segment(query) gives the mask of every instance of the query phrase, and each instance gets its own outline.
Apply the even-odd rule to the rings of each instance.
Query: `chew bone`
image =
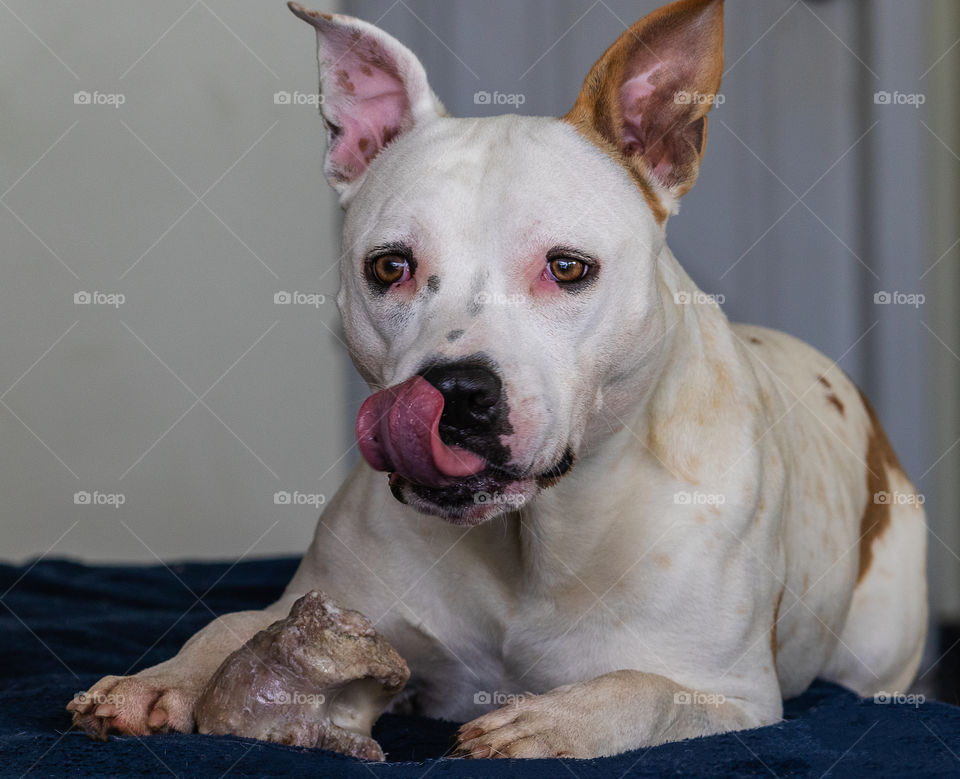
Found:
[[[262,630],[224,661],[206,685],[197,702],[195,715],[199,733],[230,734],[293,745],[329,749],[369,760],[384,760],[383,752],[371,735],[371,728],[388,703],[406,684],[410,672],[404,660],[359,612],[342,608],[316,589],[295,602],[288,616]]]

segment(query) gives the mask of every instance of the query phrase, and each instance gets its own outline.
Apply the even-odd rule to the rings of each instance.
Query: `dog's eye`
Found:
[[[554,280],[562,284],[568,284],[577,282],[585,278],[589,271],[589,266],[586,262],[574,258],[563,257],[550,260],[548,264],[549,271]]]
[[[371,274],[378,283],[388,286],[401,282],[410,276],[408,262],[405,258],[395,255],[384,255],[373,260],[370,267]]]

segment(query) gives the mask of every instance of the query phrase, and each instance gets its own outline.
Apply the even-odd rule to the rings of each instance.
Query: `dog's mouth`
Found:
[[[471,437],[452,444],[455,435],[442,423],[444,397],[432,384],[419,375],[404,382],[371,395],[361,407],[357,421],[357,434],[360,451],[370,466],[377,470],[388,472],[391,491],[398,500],[425,513],[437,515],[457,524],[474,525],[499,514],[520,508],[543,488],[551,485],[569,471],[575,461],[569,448],[552,467],[539,474],[524,473],[501,462],[510,453],[496,441],[487,446]]]
[[[374,469],[398,474],[409,481],[427,488],[442,488],[487,469],[489,464],[485,458],[470,450],[444,442],[440,435],[440,426],[444,403],[443,394],[419,374],[402,383],[376,393],[366,400],[359,411],[357,422],[358,445],[363,456]]]
[[[504,513],[521,509],[543,489],[553,485],[572,468],[574,461],[573,453],[568,448],[555,465],[539,475],[521,475],[507,468],[489,467],[480,472],[443,487],[429,487],[411,482],[396,472],[390,474],[390,487],[395,499],[412,506],[421,512],[438,516],[458,525],[473,526]]]

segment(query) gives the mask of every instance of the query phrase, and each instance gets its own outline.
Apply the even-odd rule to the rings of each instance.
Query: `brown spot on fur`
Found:
[[[822,478],[819,476],[817,477],[816,494],[817,499],[821,505],[825,505],[827,502],[827,495],[825,483]]]
[[[822,385],[828,389],[832,389],[831,383],[827,380],[825,376],[819,374],[818,380]]]
[[[340,69],[336,71],[336,79],[338,87],[348,94],[353,94],[355,91],[355,87],[351,80],[348,71]]]
[[[859,390],[860,396],[869,419],[870,425],[868,436],[866,456],[867,501],[861,521],[860,531],[859,564],[857,584],[861,582],[869,569],[872,561],[872,547],[875,541],[883,535],[890,523],[890,504],[877,502],[875,497],[878,492],[890,493],[888,473],[890,469],[905,473],[880,423],[872,406],[863,391]]]
[[[382,134],[383,140],[383,145],[385,146],[398,136],[403,129],[399,127],[391,127],[389,128],[383,128]]]
[[[723,404],[730,395],[734,393],[735,389],[734,384],[729,372],[723,363],[715,362],[711,365],[714,369],[714,390],[711,405],[714,410],[718,410],[722,408]]]
[[[693,454],[678,452],[676,447],[672,445],[667,423],[660,426],[651,425],[648,431],[646,444],[648,449],[673,476],[681,479],[691,486],[695,486],[699,484],[693,461],[698,459]]]
[[[754,336],[751,336],[749,340],[753,344],[757,345],[761,345],[762,341],[758,338]]]
[[[361,152],[364,152],[368,147],[370,143],[370,139],[365,137],[358,140],[358,147]]]
[[[774,608],[773,618],[770,631],[770,645],[771,651],[774,661],[774,666],[776,666],[778,651],[778,623],[780,610],[785,588],[781,588],[776,600]]]
[[[672,395],[664,398],[661,406],[653,416],[647,432],[646,443],[649,450],[672,475],[692,486],[700,485],[703,463],[716,462],[716,452],[686,434],[689,422],[695,420],[702,426],[714,425],[716,420],[733,413],[731,399],[738,397],[737,388],[729,369],[722,363],[710,359],[703,369],[709,376],[709,381],[702,384],[694,382],[685,383]],[[702,332],[705,351],[712,351],[713,335],[705,328]],[[718,507],[712,505],[711,510],[720,513]]]
[[[837,409],[841,416],[845,416],[845,407],[843,403],[837,396],[834,392],[827,395],[827,401],[833,405]]]
[[[362,74],[368,77],[374,75],[372,70],[367,64],[362,64],[360,68]]]
[[[654,561],[660,568],[665,569],[669,569],[672,563],[671,558],[666,554],[659,554],[654,557]]]

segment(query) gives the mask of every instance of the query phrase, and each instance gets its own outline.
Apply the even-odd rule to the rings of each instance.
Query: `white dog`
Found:
[[[729,324],[721,310],[695,287],[665,244],[667,218],[696,180],[707,137],[707,117],[722,74],[723,0],[680,0],[641,20],[621,36],[589,72],[573,109],[563,118],[450,119],[432,92],[417,57],[386,33],[357,19],[291,8],[317,30],[323,117],[330,135],[324,170],[346,210],[339,304],[353,361],[373,390],[356,424],[364,458],[321,517],[314,541],[283,598],[269,610],[225,615],[194,636],[175,658],[129,678],[107,677],[71,706],[77,724],[94,734],[191,731],[197,692],[228,653],[287,611],[294,598],[316,587],[369,616],[409,663],[413,674],[405,709],[464,722],[456,753],[481,757],[595,757],[674,740],[775,723],[782,716],[782,699],[800,694],[817,675],[865,694],[906,690],[919,664],[926,630],[925,521],[919,502],[866,399],[829,359],[782,332]]]

